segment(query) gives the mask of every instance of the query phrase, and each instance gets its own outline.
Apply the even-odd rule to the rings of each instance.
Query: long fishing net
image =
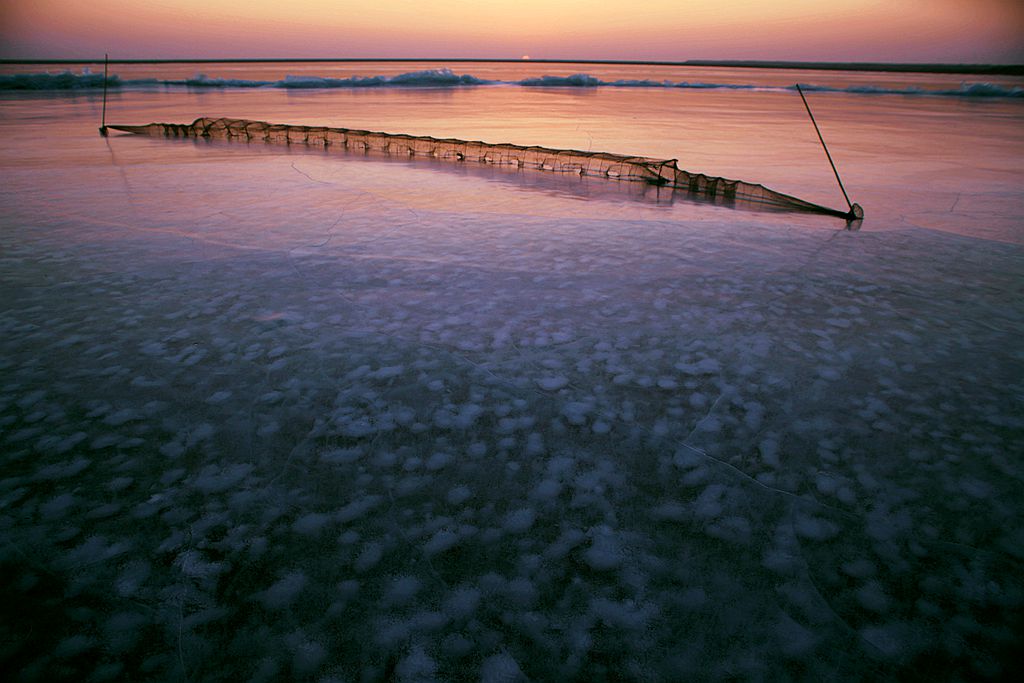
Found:
[[[826,207],[775,191],[758,184],[689,172],[678,167],[677,160],[522,145],[396,134],[353,129],[279,124],[241,119],[217,118],[200,118],[189,124],[152,123],[140,126],[108,126],[115,130],[153,136],[223,139],[321,147],[405,157],[422,157],[461,162],[490,164],[560,173],[648,183],[668,187],[723,204],[744,201],[780,209],[820,213],[848,217],[848,213]]]

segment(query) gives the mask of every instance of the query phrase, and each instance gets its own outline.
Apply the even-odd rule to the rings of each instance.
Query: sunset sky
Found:
[[[113,58],[391,58],[514,58],[662,60],[713,59],[1024,63],[1024,0],[732,0],[720,3],[688,0],[605,1],[599,0],[301,0],[235,0],[0,0],[0,58],[94,58],[108,51]]]

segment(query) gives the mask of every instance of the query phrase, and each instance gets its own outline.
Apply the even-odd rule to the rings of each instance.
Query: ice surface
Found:
[[[5,668],[31,679],[284,680],[650,680],[994,678],[1007,677],[1020,642],[1024,361],[1018,342],[1024,329],[1020,246],[904,228],[850,233],[825,220],[672,205],[394,162],[155,141],[93,140],[91,117],[55,161],[28,145],[4,161],[0,205],[0,514]]]

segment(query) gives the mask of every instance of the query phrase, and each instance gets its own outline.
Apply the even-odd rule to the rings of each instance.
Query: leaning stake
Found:
[[[846,200],[850,210],[847,216],[848,220],[857,220],[863,218],[863,210],[859,204],[855,204],[850,201],[839,174],[826,145],[812,112],[799,84],[795,84],[808,113],[816,132],[825,152],[836,178],[845,200]]]
[[[101,126],[99,129],[100,134],[105,137],[107,136],[107,128],[105,124],[105,116],[107,99],[108,67],[109,55],[105,53],[103,88],[103,98],[102,111]]]

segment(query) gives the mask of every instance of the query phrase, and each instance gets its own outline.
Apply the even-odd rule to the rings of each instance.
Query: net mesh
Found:
[[[153,123],[140,126],[108,126],[119,131],[154,136],[222,139],[313,146],[406,157],[426,157],[451,161],[499,165],[583,176],[593,176],[665,186],[720,203],[742,201],[783,209],[846,216],[846,212],[826,207],[775,191],[758,184],[690,172],[679,168],[675,159],[663,159],[586,151],[420,136],[341,128],[278,124],[242,119],[218,118],[199,118],[190,124]]]

